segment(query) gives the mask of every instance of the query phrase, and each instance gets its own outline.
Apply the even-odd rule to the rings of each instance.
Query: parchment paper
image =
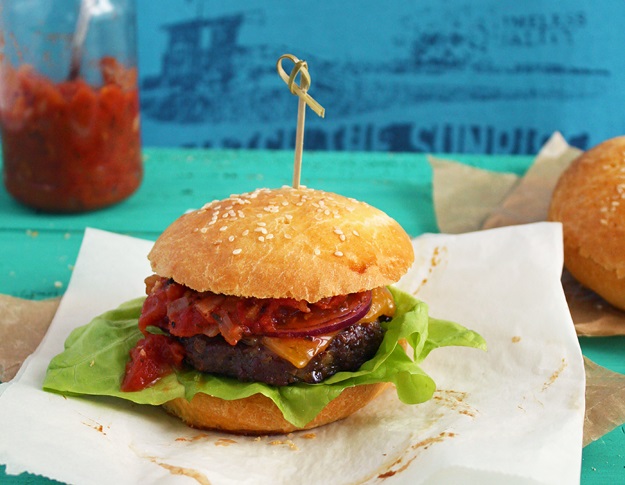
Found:
[[[433,171],[433,189],[437,220],[440,230],[453,233],[542,221],[546,219],[551,195],[559,176],[582,151],[570,146],[557,131],[539,152],[533,164],[523,177],[482,170],[477,173],[473,169],[455,161],[430,158]],[[612,372],[585,358],[587,382],[586,401],[586,417],[584,427],[584,446],[597,439],[625,422],[625,375]],[[581,337],[625,335],[625,313],[609,304],[595,293],[579,284],[565,269],[562,275],[563,288],[575,326],[576,333]],[[500,202],[483,198],[483,192],[493,190]],[[463,191],[461,197],[456,195],[459,190]]]
[[[94,316],[143,293],[143,279],[150,271],[146,256],[152,243],[96,230],[87,230],[71,281],[45,339],[11,382],[0,386],[0,461],[10,475],[26,471],[73,483],[214,483],[326,483],[487,483],[579,483],[584,407],[584,373],[582,357],[559,281],[562,254],[560,225],[541,223],[454,236],[432,235],[414,240],[418,261],[399,285],[428,302],[433,316],[456,320],[484,335],[490,351],[450,347],[432,352],[423,366],[438,383],[434,399],[420,406],[401,405],[392,389],[348,419],[319,429],[282,436],[253,438],[192,430],[157,408],[138,406],[115,398],[65,397],[40,390],[49,359],[63,349],[63,342],[72,329],[87,322]]]

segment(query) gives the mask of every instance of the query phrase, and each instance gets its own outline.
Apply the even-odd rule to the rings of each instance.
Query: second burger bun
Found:
[[[284,187],[279,189],[261,189],[207,204],[203,208],[184,215],[170,225],[158,239],[148,257],[155,273],[196,290],[246,297],[267,298],[292,298],[313,303],[323,298],[368,290],[397,282],[415,260],[410,238],[399,224],[383,212],[365,203],[336,194],[313,189]]]
[[[563,226],[565,267],[581,284],[594,291],[615,307],[625,310],[625,135],[606,141],[589,150],[578,157],[561,176],[554,190],[549,211],[549,220],[561,222]]]

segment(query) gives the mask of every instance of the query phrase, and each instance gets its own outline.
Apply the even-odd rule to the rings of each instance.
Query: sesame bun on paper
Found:
[[[563,226],[564,248],[564,262],[567,269],[581,284],[594,291],[615,307],[625,310],[625,136],[621,136],[606,141],[580,155],[561,176],[554,190],[549,211],[549,220],[561,222]]]

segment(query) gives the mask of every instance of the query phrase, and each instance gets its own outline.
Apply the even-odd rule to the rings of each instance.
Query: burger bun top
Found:
[[[185,214],[171,224],[158,239],[148,257],[155,273],[196,290],[246,297],[267,298],[291,298],[313,302],[327,297],[363,291],[394,283],[400,279],[415,260],[410,238],[398,223],[383,212],[365,203],[333,193],[306,188],[283,187],[279,189],[260,189],[207,204],[201,209]]]

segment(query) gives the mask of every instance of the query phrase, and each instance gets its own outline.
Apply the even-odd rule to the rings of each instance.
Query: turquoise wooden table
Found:
[[[36,213],[19,205],[0,188],[0,293],[31,299],[43,299],[62,295],[71,275],[85,227],[92,227],[154,240],[164,228],[188,208],[198,207],[209,201],[262,186],[275,187],[291,184],[293,152],[247,151],[196,151],[145,149],[145,179],[139,191],[127,201],[107,209],[83,215],[48,215]],[[425,154],[354,153],[307,153],[304,157],[302,183],[310,187],[337,192],[363,200],[382,209],[400,222],[411,236],[437,231],[432,201],[431,172]],[[619,427],[584,449],[581,474],[583,484],[625,483],[625,427]],[[625,373],[625,337],[580,339],[583,352],[588,358],[614,371]],[[493,170],[522,174],[532,161],[530,157],[484,156],[447,156],[471,165]],[[37,484],[52,483],[46,479],[26,474],[15,477],[6,475],[4,466],[0,466],[0,484]]]

